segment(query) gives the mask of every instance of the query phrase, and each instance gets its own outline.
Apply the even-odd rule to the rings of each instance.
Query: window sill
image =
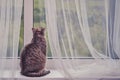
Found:
[[[2,72],[2,76],[0,75],[0,78],[23,78],[23,79],[32,79],[31,77],[27,77],[20,74],[20,70],[17,70],[13,72],[13,71],[10,71],[10,70],[5,70]],[[64,77],[58,72],[59,71],[51,70],[51,73],[45,76],[42,77],[35,77],[35,79],[39,79],[42,80],[43,79],[43,80],[47,80],[47,79],[62,79]],[[34,79],[34,78],[33,79]]]
[[[0,80],[2,79],[6,80],[4,79],[8,80],[6,79],[12,80],[14,78],[14,79],[25,80],[30,80],[28,79],[32,80],[36,79],[34,80],[71,80],[69,79],[63,78],[65,77],[61,75],[63,74],[61,74],[57,71],[55,70],[51,70],[51,73],[43,77],[32,77],[34,78],[30,77],[26,77],[20,74],[20,71],[17,70],[16,72],[15,70],[13,74],[11,74],[13,72],[5,70],[3,73],[3,74],[2,78],[0,75]],[[106,76],[102,77],[101,76],[99,77],[87,77],[75,78],[75,80],[120,80],[120,77],[112,77],[108,76],[110,77]],[[12,77],[12,75],[14,75],[14,77]]]
[[[3,59],[2,61],[6,61],[4,62],[5,64],[4,70],[5,69],[2,73],[2,76],[0,73],[0,80],[3,78],[4,80],[8,80],[8,78],[12,80],[13,78],[17,79],[15,78],[19,78],[19,80],[30,80],[28,79],[33,80],[35,79],[36,80],[66,80],[62,74],[56,70],[55,71],[53,64],[54,66],[53,60],[55,61],[55,59],[49,59],[47,61],[47,66],[46,64],[47,70],[48,68],[51,72],[51,73],[43,77],[38,77],[34,78],[22,76],[20,73],[19,59],[15,60],[16,59]],[[120,76],[98,76],[100,77],[96,76],[92,77],[91,76],[87,76],[85,77],[81,77],[74,80],[120,80]],[[78,59],[80,62],[80,64],[89,64],[97,61],[93,59]],[[15,64],[14,65],[10,64],[14,61],[11,60],[14,60]],[[13,70],[15,69],[15,71],[10,71],[10,70],[14,69]],[[0,64],[1,62],[1,61],[0,59]],[[71,79],[66,79],[69,80]],[[1,74],[1,70],[0,72]],[[76,59],[75,60],[76,62]],[[16,65],[18,66],[15,66]]]

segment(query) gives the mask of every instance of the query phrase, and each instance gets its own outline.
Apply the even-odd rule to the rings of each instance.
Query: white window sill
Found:
[[[13,72],[13,71],[8,70],[4,70],[4,72],[2,72],[2,76],[0,76],[0,78],[22,78],[27,79],[31,78],[32,79],[31,77],[27,77],[20,74],[20,70],[17,70]],[[64,77],[57,71],[53,70],[51,70],[51,73],[45,76],[41,77],[35,77],[35,79],[41,79],[39,78],[43,79],[41,78],[46,79],[52,79],[59,78],[57,79],[62,78]]]
[[[53,66],[54,64],[52,59],[49,59],[47,62],[47,67],[46,65],[47,69],[48,69],[52,72],[51,73],[43,77],[36,77],[34,78],[22,76],[20,73],[19,59],[15,60],[14,60],[16,64],[15,64],[12,66],[11,63],[12,63],[12,59],[3,59],[2,61],[6,61],[4,63],[6,64],[4,68],[5,69],[2,73],[2,76],[0,73],[0,80],[4,80],[2,79],[7,80],[11,80],[9,79],[13,80],[11,79],[13,78],[17,79],[16,78],[20,80],[35,80],[33,79],[38,80],[66,80],[62,74],[56,70],[55,70]],[[98,76],[100,77],[96,76],[92,77],[91,76],[87,76],[85,77],[81,77],[74,80],[120,80],[120,76]],[[82,64],[86,64],[94,62],[96,60],[90,59],[84,59],[80,60],[81,65]],[[16,69],[15,71],[11,71],[9,70],[13,70]],[[14,66],[14,65],[18,65],[16,66]],[[69,80],[71,79],[66,79]],[[1,74],[1,70],[0,72]],[[1,62],[1,59],[0,61]]]
[[[1,77],[0,75],[0,80],[2,79],[6,80],[4,79],[10,79],[8,80],[15,78],[15,79],[18,78],[20,80],[20,79],[23,80],[27,80],[25,79],[30,80],[28,79],[33,80],[35,79],[36,80],[67,80],[62,76],[63,75],[58,72],[59,71],[53,70],[51,70],[51,73],[43,77],[26,77],[21,75],[20,72],[21,71],[15,71],[14,74],[10,74],[14,72],[10,71],[7,71],[7,70],[3,72],[3,76]],[[105,76],[103,77],[89,77],[91,78],[87,77],[83,77],[75,79],[76,80],[120,80],[120,77],[109,77],[111,76],[107,77],[109,76]],[[11,76],[14,75],[14,77]],[[69,80],[71,79],[66,79]]]

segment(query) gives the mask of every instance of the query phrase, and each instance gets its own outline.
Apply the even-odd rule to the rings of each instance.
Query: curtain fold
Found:
[[[115,58],[120,58],[120,51],[119,53],[120,48],[120,44],[119,39],[120,41],[120,34],[119,36],[120,32],[120,22],[119,24],[120,18],[120,14],[119,16],[120,12],[120,4],[119,6],[120,1],[118,0],[116,0],[115,5],[116,3],[115,7],[114,20],[114,24],[113,37],[113,48],[116,54]]]
[[[119,76],[120,69],[118,67],[120,66],[119,55],[120,55],[119,50],[119,31],[120,33],[119,24],[119,11],[120,5],[119,7],[120,1],[118,0],[68,0],[45,0],[46,17],[46,21],[48,30],[48,41],[49,39],[50,46],[52,53],[52,57],[54,57],[58,59],[53,59],[54,63],[55,69],[63,73],[64,77],[73,79],[76,77],[92,77],[99,76],[97,77],[104,76],[115,76],[113,75]],[[82,60],[81,58],[88,61],[88,63],[82,63],[81,65]],[[88,58],[92,58],[93,59],[88,59]]]
[[[0,0],[0,65],[1,63],[0,68],[0,78],[3,78],[5,76],[13,78],[15,77],[15,73],[17,69],[17,64],[16,66],[18,55],[19,40],[20,28],[21,18],[22,8],[23,0]]]
[[[117,31],[115,31],[116,30],[116,27],[119,28],[119,27],[116,26],[116,24],[118,24],[118,23],[116,23],[118,20],[116,21],[116,19],[115,16],[117,16],[118,17],[120,15],[116,14],[116,11],[118,13],[118,11],[119,9],[118,8],[119,7],[118,4],[116,4],[116,0],[113,1],[113,0],[110,0],[109,3],[110,5],[109,5],[109,17],[108,17],[108,22],[109,24],[108,24],[108,36],[109,36],[109,39],[108,39],[109,41],[108,41],[108,54],[112,58],[114,59],[114,58],[120,58],[117,56],[117,54],[114,49],[115,46],[114,46],[114,42],[116,42],[116,41],[114,41],[114,38],[116,38],[115,34],[116,35],[116,33]],[[119,36],[117,37],[118,38]],[[117,41],[118,44],[118,41]],[[118,9],[116,10],[116,9]],[[118,2],[119,3],[119,2]],[[116,14],[116,15],[115,15]],[[118,33],[117,33],[118,34]]]

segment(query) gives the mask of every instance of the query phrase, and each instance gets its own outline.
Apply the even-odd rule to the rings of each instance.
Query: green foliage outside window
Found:
[[[18,54],[18,58],[20,55],[20,51],[24,45],[23,46],[24,42],[24,6],[23,4],[22,12],[21,21],[20,29],[20,33],[19,37],[20,35],[19,39],[19,43]]]

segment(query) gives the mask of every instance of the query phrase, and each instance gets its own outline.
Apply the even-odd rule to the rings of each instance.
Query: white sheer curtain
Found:
[[[14,74],[15,76],[15,71],[17,67],[16,63],[17,61],[18,53],[19,37],[20,30],[21,16],[22,8],[23,0],[0,0],[0,78],[4,78],[2,77],[7,76],[8,78],[12,77],[11,78],[15,77]]]
[[[119,62],[120,54],[120,41],[119,43],[120,37],[119,35],[120,31],[120,26],[119,22],[120,16],[120,0],[45,0],[46,18],[47,25],[48,31],[48,35],[50,46],[52,53],[52,58],[58,58],[54,60],[54,65],[55,69],[61,72],[66,78],[70,78],[73,79],[79,77],[91,77],[110,76],[120,76],[120,68],[119,70],[120,64],[120,60]],[[88,61],[85,64],[84,61]],[[92,59],[87,59],[90,58]]]

